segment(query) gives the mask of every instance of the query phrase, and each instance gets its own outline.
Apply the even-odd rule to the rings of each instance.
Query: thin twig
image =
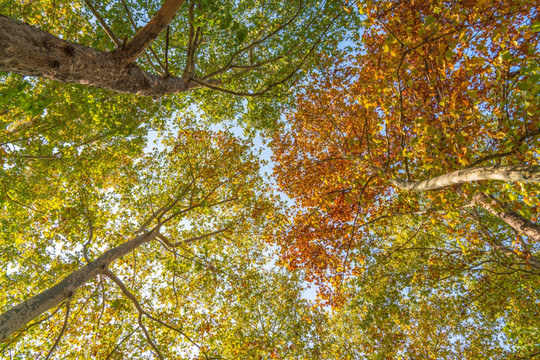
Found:
[[[57,337],[55,342],[49,351],[44,360],[48,360],[53,353],[59,342],[65,331],[67,327],[69,318],[70,308],[71,297],[66,300],[66,311],[63,325],[61,330]]]
[[[195,78],[189,79],[203,87],[237,96],[257,97],[263,95],[268,92],[272,89],[278,86],[283,84],[292,78],[297,72],[304,64],[305,62],[311,55],[322,40],[324,36],[337,19],[342,15],[342,12],[332,19],[329,23],[325,28],[309,50],[302,58],[294,69],[286,76],[280,80],[270,84],[264,89],[256,92],[245,92],[229,90],[218,86],[213,85],[207,81],[201,79]],[[209,78],[207,76],[203,78]]]
[[[147,59],[151,67],[157,72],[162,75],[166,75],[167,73],[165,67],[160,60],[158,56],[151,45],[150,46],[149,44],[148,49],[161,68],[162,70],[158,69],[157,67],[152,61],[150,57],[146,51],[145,52],[145,56]],[[138,29],[136,23],[133,18],[130,10],[125,1],[126,0],[121,0],[121,1],[128,16],[128,18],[134,30],[137,31]],[[165,73],[162,72],[165,71]]]
[[[135,329],[122,339],[108,355],[105,359],[106,360],[108,360],[121,345],[130,337],[141,327],[137,326]]]
[[[168,56],[169,42],[170,30],[170,26],[167,26],[166,34],[166,38],[165,57],[165,76],[167,76],[169,74],[168,69]]]
[[[89,246],[93,238],[93,226],[91,218],[85,213],[85,218],[86,216],[89,224],[89,233],[87,241],[84,243],[83,248],[83,255],[87,263],[89,264],[91,261],[88,256],[87,249],[88,251],[88,246]]]
[[[115,44],[117,46],[121,46],[122,42],[116,37],[111,29],[106,23],[97,10],[92,4],[89,0],[84,0],[84,1],[98,21],[104,30],[105,32],[109,37]]]
[[[303,3],[304,2],[300,1],[298,8],[294,15],[281,26],[278,27],[273,31],[250,44],[238,50],[232,54],[225,66],[220,69],[213,72],[204,76],[202,79],[203,80],[216,76],[230,69],[235,59],[241,54],[246,51],[249,51],[261,44],[278,33],[284,29],[289,25],[299,16],[301,11],[303,7]]]

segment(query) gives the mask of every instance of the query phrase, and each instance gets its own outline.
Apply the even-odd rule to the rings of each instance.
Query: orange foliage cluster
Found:
[[[534,1],[449,1],[439,4],[429,1],[400,2],[362,1],[358,8],[366,15],[365,32],[355,39],[361,45],[356,55],[345,54],[341,59],[328,59],[326,68],[312,77],[299,93],[296,109],[287,114],[287,125],[275,135],[273,144],[279,188],[296,201],[296,207],[291,225],[280,236],[283,259],[291,267],[305,267],[309,279],[321,285],[330,284],[336,289],[346,275],[362,273],[362,255],[372,238],[369,224],[386,218],[427,211],[432,219],[448,219],[448,213],[466,204],[468,195],[489,185],[472,184],[423,194],[400,191],[373,168],[382,168],[388,177],[406,180],[422,180],[472,166],[493,164],[493,159],[508,164],[534,163],[537,154],[526,144],[538,134],[538,107],[527,92],[529,82],[534,80],[530,71],[538,45],[539,36],[529,25],[539,20]],[[358,260],[353,263],[351,253],[356,253]],[[459,229],[463,234],[472,229]]]

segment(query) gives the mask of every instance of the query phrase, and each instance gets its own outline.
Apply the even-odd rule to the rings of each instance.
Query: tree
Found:
[[[81,92],[84,87],[93,86],[118,92],[160,98],[176,111],[196,108],[215,122],[238,118],[251,127],[264,130],[274,126],[279,116],[279,109],[288,102],[289,88],[318,60],[317,53],[332,51],[343,36],[342,25],[352,23],[338,2],[256,2],[164,1],[161,7],[128,0],[98,2],[84,1],[84,6],[67,1],[55,1],[40,2],[39,7],[29,3],[4,2],[1,6],[1,46],[5,49],[0,60],[0,71],[82,85],[65,87],[70,91]],[[130,99],[142,112],[146,111],[147,101],[138,97]],[[110,91],[97,92],[99,98],[109,99],[112,95]],[[37,86],[52,87],[56,85],[37,81]],[[34,90],[32,86],[25,89],[24,97]],[[51,102],[63,100],[50,98]]]
[[[2,213],[1,217],[0,260],[3,268],[0,325],[2,355],[60,357],[76,356],[104,358],[124,357],[193,358],[275,356],[278,352],[291,358],[309,357],[318,347],[306,340],[324,316],[313,311],[301,296],[302,287],[295,275],[262,268],[267,256],[261,232],[263,224],[272,224],[276,211],[259,178],[257,162],[247,147],[229,134],[193,129],[193,112],[199,112],[215,121],[242,116],[258,127],[270,126],[288,89],[315,58],[315,52],[331,49],[331,41],[321,42],[329,33],[339,42],[339,23],[345,14],[337,2],[222,2],[165,0],[161,7],[125,0],[114,2],[84,2],[84,6],[64,1],[47,1],[36,4],[7,1],[0,4],[0,42],[4,50],[0,56],[3,83],[0,88],[0,173]],[[166,143],[149,155],[146,147],[149,129],[159,133]],[[187,91],[203,87],[213,91]],[[262,311],[255,324],[253,314]],[[255,296],[264,289],[268,296]]]
[[[291,267],[305,269],[308,279],[317,282],[329,302],[336,306],[370,300],[369,288],[382,289],[375,294],[379,300],[370,309],[395,304],[386,314],[426,324],[435,316],[448,316],[461,323],[468,310],[476,317],[495,324],[498,316],[508,322],[505,332],[513,336],[508,342],[513,354],[528,356],[536,352],[534,331],[540,324],[513,307],[507,312],[503,304],[519,302],[525,290],[537,295],[538,254],[538,145],[538,24],[533,2],[498,1],[494,2],[396,3],[365,1],[359,7],[365,18],[365,31],[356,37],[358,51],[340,59],[328,58],[326,67],[299,90],[297,108],[289,112],[286,125],[274,137],[276,172],[280,189],[296,201],[291,223],[275,240],[281,245],[283,261]],[[406,352],[414,348],[415,333],[410,329],[396,338],[391,336],[392,328],[384,325],[385,317],[371,317],[374,329],[381,329],[378,340]],[[408,293],[432,294],[435,298],[411,305],[422,319],[403,312],[411,303]],[[459,348],[452,340],[452,335],[441,329],[450,347]],[[538,306],[531,298],[527,312],[537,313]],[[504,284],[505,293],[490,287],[492,283]],[[469,305],[457,300],[461,295],[474,299]],[[477,332],[487,343],[492,334]],[[455,309],[463,309],[463,318],[456,317]],[[418,305],[432,310],[418,312]],[[481,358],[481,346],[476,346],[477,356]],[[363,311],[364,320],[370,311]]]
[[[58,81],[100,87],[118,92],[157,97],[203,87],[238,95],[259,95],[290,80],[319,44],[341,13],[327,18],[319,17],[319,11],[332,11],[335,6],[332,2],[319,6],[314,3],[235,3],[193,2],[182,0],[167,0],[147,22],[144,13],[152,13],[155,9],[145,9],[138,3],[123,2],[96,6],[89,0],[84,5],[89,10],[74,9],[72,14],[68,9],[72,3],[47,5],[62,8],[62,17],[72,22],[74,16],[83,16],[83,25],[93,15],[115,47],[110,53],[111,43],[106,43],[103,34],[95,34],[94,49],[68,40],[89,41],[89,25],[84,26],[82,31],[69,31],[64,35],[65,39],[5,16],[0,17],[2,35],[0,41],[4,51],[0,60],[0,70],[31,76],[43,77]],[[9,3],[10,16],[30,10],[23,5],[14,10]],[[115,33],[120,32],[125,36],[136,30],[130,41],[121,41]],[[147,50],[151,52],[141,66],[134,64]],[[100,13],[98,6],[110,13],[112,25]],[[54,19],[45,23],[57,32],[58,20]],[[45,4],[44,9],[56,16],[57,8],[48,9]],[[36,13],[33,18],[39,23],[45,21]],[[137,29],[141,21],[147,24]],[[221,85],[233,85],[229,90]],[[150,73],[148,67],[159,74]]]
[[[260,267],[265,263],[264,246],[259,235],[261,227],[270,220],[273,205],[264,193],[256,158],[248,151],[250,143],[242,143],[227,133],[188,129],[166,136],[162,149],[140,156],[113,170],[105,186],[99,186],[101,172],[88,172],[50,179],[52,188],[60,188],[59,193],[50,192],[46,201],[30,197],[4,203],[3,223],[8,224],[20,216],[28,221],[5,227],[2,236],[2,261],[7,271],[2,280],[2,310],[0,328],[3,355],[27,356],[41,352],[45,357],[74,355],[88,357],[108,358],[116,355],[145,357],[150,352],[160,358],[229,356],[226,354],[269,354],[282,345],[279,339],[294,328],[304,330],[286,336],[296,347],[292,353],[310,350],[299,339],[311,331],[310,308],[300,297],[301,286],[293,277]],[[259,320],[261,328],[252,319],[257,308],[264,313]],[[243,340],[230,343],[230,337],[240,332]],[[269,295],[257,296],[259,286],[267,290]],[[261,340],[261,335],[266,339],[258,345],[246,345]],[[279,297],[286,306],[275,304]],[[273,317],[264,307],[272,309]]]
[[[342,287],[344,303],[332,313],[330,321],[335,325],[329,328],[334,345],[333,351],[340,353],[339,358],[362,359],[377,359],[407,357],[456,359],[515,358],[530,356],[537,352],[537,333],[538,323],[535,317],[539,310],[537,302],[539,282],[537,273],[532,269],[516,266],[514,258],[489,253],[489,248],[481,245],[472,250],[467,242],[472,240],[465,234],[459,238],[443,226],[427,225],[424,218],[385,224],[389,229],[371,245],[371,256],[365,258],[365,267],[359,275],[351,278]],[[400,226],[399,233],[392,228]]]

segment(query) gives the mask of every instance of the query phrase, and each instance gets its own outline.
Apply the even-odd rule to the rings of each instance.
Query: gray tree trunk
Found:
[[[48,310],[59,305],[64,301],[73,295],[76,290],[105,270],[112,262],[129,253],[139,246],[152,240],[158,235],[159,230],[157,229],[151,232],[139,235],[127,242],[107,251],[95,260],[82,268],[72,273],[55,285],[17,305],[0,315],[0,343],[6,340],[11,334],[24,326],[36,317]]]
[[[488,180],[511,181],[534,182],[540,182],[540,166],[536,165],[527,166],[505,165],[481,167],[459,170],[423,181],[407,181],[396,179],[391,179],[390,182],[401,190],[424,191],[436,190],[453,185],[470,182]]]
[[[531,221],[530,221],[513,211],[505,208],[504,204],[482,193],[478,193],[474,195],[473,200],[476,204],[484,209],[507,224],[520,233],[540,243],[540,226]]]

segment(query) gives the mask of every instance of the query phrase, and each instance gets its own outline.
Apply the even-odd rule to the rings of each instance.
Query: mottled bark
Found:
[[[21,328],[33,319],[48,310],[60,304],[67,299],[79,288],[99,274],[105,271],[112,262],[129,253],[139,246],[152,240],[157,236],[160,230],[156,229],[154,231],[139,235],[127,242],[107,251],[95,260],[82,268],[72,273],[55,285],[17,305],[0,315],[0,343],[4,341],[14,332]]]
[[[481,207],[494,216],[505,222],[507,224],[520,233],[540,243],[540,225],[526,219],[512,210],[506,208],[505,204],[483,193],[476,193],[473,198],[474,203]]]
[[[116,53],[109,53],[95,50],[78,44],[63,40],[53,35],[34,27],[0,15],[0,70],[27,76],[33,76],[42,77],[66,83],[73,83],[109,89],[117,92],[143,95],[156,97],[186,91],[200,86],[184,78],[168,77],[164,78],[144,71],[128,61],[123,56],[125,50],[120,50]],[[143,45],[151,38],[147,36],[141,45],[136,47],[139,54],[144,49]]]
[[[430,179],[421,181],[407,181],[396,179],[391,179],[390,182],[401,190],[424,191],[437,190],[446,187],[463,183],[487,180],[512,181],[533,182],[540,182],[540,166],[536,165],[526,166],[504,165],[495,166],[481,167],[459,170]]]

